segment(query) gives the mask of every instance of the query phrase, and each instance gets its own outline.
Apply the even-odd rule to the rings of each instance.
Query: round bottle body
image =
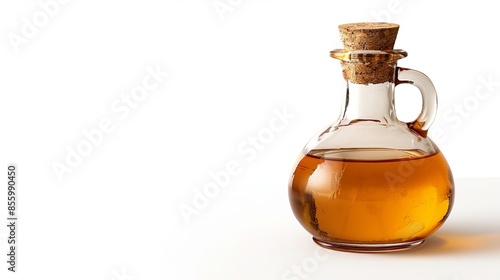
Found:
[[[448,217],[453,204],[454,184],[451,172],[445,158],[439,150],[432,154],[421,153],[417,150],[406,150],[377,149],[328,150],[312,150],[301,158],[290,179],[289,188],[289,198],[295,216],[305,229],[311,233],[318,244],[333,249],[352,251],[364,251],[368,252],[405,250],[422,244],[424,239],[436,231]]]

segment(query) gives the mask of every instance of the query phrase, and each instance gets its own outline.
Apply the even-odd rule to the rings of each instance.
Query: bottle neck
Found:
[[[342,113],[341,125],[345,125],[360,121],[371,121],[383,124],[392,124],[397,122],[394,103],[394,82],[387,82],[375,84],[357,84],[347,81],[347,85],[344,106]]]

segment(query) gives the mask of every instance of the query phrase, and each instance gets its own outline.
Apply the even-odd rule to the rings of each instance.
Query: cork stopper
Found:
[[[366,23],[352,23],[339,25],[339,30],[341,35],[341,39],[345,50],[392,50],[395,42],[399,27],[399,24],[375,22],[368,22]]]
[[[344,46],[344,50],[350,51],[367,50],[393,50],[394,45],[399,28],[399,24],[376,22],[366,22],[362,23],[357,23],[343,24],[338,27],[341,35],[341,40]],[[353,83],[362,84],[387,82],[392,80],[394,75],[394,64],[388,61],[378,60],[371,61],[355,62],[342,61],[343,74],[345,78]]]

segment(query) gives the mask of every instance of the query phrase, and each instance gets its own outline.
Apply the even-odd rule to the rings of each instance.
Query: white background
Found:
[[[19,227],[18,274],[7,272],[6,264],[0,266],[1,279],[287,279],[287,271],[312,256],[316,247],[294,218],[288,206],[287,181],[296,158],[311,136],[337,118],[342,85],[338,62],[329,57],[329,51],[340,47],[337,25],[357,21],[389,21],[401,24],[396,46],[410,53],[399,65],[422,71],[433,80],[439,95],[439,113],[431,131],[447,159],[453,171],[469,195],[459,203],[460,185],[455,213],[456,228],[465,227],[479,207],[489,214],[495,197],[470,180],[498,177],[497,121],[500,110],[500,76],[497,38],[498,10],[494,1],[248,1],[244,0],[196,1],[70,1],[65,2],[41,1],[0,1],[0,159],[0,169],[11,163],[18,164]],[[400,258],[337,253],[328,262],[322,262],[306,276],[312,279],[359,279],[359,275],[397,279],[424,276],[428,279],[477,279],[463,271],[489,272],[481,280],[500,275],[493,265],[462,267],[458,274],[453,271],[453,254],[407,255]],[[170,73],[125,115],[115,109],[149,74],[148,68]],[[228,164],[238,164],[234,175],[228,175],[225,186],[188,217],[181,215],[180,207],[192,207],[199,191],[215,180],[209,174],[222,174]],[[104,119],[113,127],[72,166],[67,166],[68,153],[86,141],[84,131],[95,131]],[[410,88],[397,88],[398,116],[409,121],[419,113],[419,93]],[[268,130],[278,111],[291,115],[279,131]],[[460,252],[462,265],[478,257],[473,245]],[[250,138],[272,131],[257,150],[250,145]],[[439,252],[441,245],[449,241],[441,235],[426,252]],[[0,226],[0,250],[6,252],[7,227]],[[498,242],[499,227],[490,227],[491,241]],[[66,165],[68,169],[58,178],[53,165]],[[6,205],[6,188],[1,188],[0,205]],[[420,274],[411,274],[411,262],[419,265]],[[53,2],[48,15],[42,5]],[[28,24],[37,24],[25,34]],[[498,184],[490,180],[490,191]]]

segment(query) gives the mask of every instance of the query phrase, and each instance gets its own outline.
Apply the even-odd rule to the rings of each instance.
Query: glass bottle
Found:
[[[289,181],[289,198],[294,215],[306,230],[313,235],[313,240],[322,247],[338,250],[356,252],[378,252],[399,251],[415,248],[423,244],[425,239],[439,228],[447,218],[453,205],[454,185],[452,174],[444,156],[426,134],[436,114],[437,106],[436,92],[430,79],[419,71],[397,67],[397,60],[407,56],[406,51],[393,49],[399,25],[386,23],[353,23],[339,26],[344,47],[331,52],[332,57],[341,61],[343,75],[346,81],[346,91],[342,110],[338,121],[317,135],[307,144]],[[394,91],[396,86],[404,83],[416,86],[422,94],[422,111],[415,121],[407,123],[397,120],[394,102]]]

